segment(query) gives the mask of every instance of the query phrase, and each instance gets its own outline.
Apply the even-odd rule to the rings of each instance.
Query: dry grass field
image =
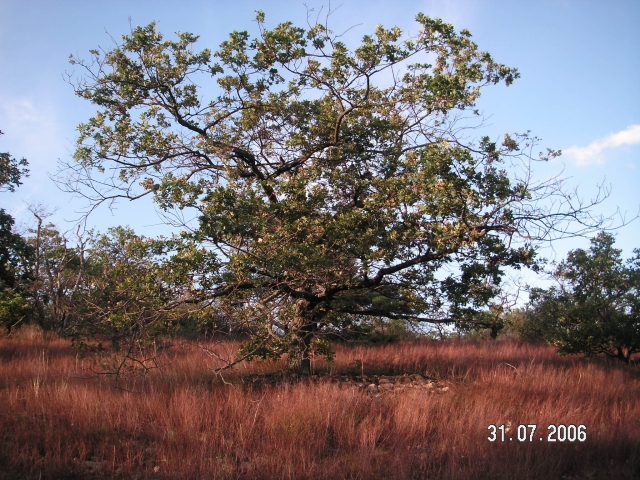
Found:
[[[80,478],[221,479],[370,479],[446,478],[451,479],[640,479],[640,370],[598,358],[559,357],[551,347],[505,342],[408,342],[372,347],[336,347],[336,359],[331,366],[317,359],[313,366],[320,375],[302,380],[273,375],[282,365],[264,362],[242,365],[220,377],[210,371],[217,364],[197,346],[175,344],[161,359],[163,366],[143,374],[133,373],[118,379],[100,373],[94,357],[78,355],[64,340],[36,338],[0,338],[0,478],[65,479]],[[549,425],[566,425],[556,431],[556,439],[576,433],[568,425],[586,425],[586,441],[549,441]],[[518,425],[538,425],[532,439],[518,440]],[[504,425],[505,439],[489,442],[489,425]],[[414,374],[413,380],[402,381],[404,374]],[[377,382],[381,388],[366,386]]]

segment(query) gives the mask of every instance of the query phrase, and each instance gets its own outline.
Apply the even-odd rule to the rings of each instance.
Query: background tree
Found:
[[[35,228],[30,230],[28,241],[34,252],[34,258],[32,268],[32,280],[29,284],[30,296],[35,310],[34,317],[40,327],[46,330],[52,330],[64,335],[67,328],[72,321],[74,306],[78,292],[84,285],[85,255],[86,246],[89,239],[88,235],[81,235],[79,226],[76,232],[76,245],[71,245],[66,235],[60,232],[53,223],[43,223],[51,215],[39,207],[33,205],[30,209],[37,221]]]
[[[195,258],[199,253],[183,242],[177,244],[172,240],[154,240],[137,235],[130,228],[116,227],[102,235],[92,236],[87,240],[83,256],[83,282],[70,311],[71,315],[64,332],[80,347],[101,350],[107,345],[120,354],[116,359],[116,363],[108,366],[112,373],[122,373],[122,368],[139,366],[145,368],[153,367],[160,342],[155,342],[158,337],[177,333],[180,326],[192,322],[204,321],[202,311],[208,306],[199,301],[193,301],[187,293],[194,290],[193,283],[198,273],[192,266]],[[188,271],[183,267],[189,265]]]
[[[33,255],[33,251],[23,237],[13,232],[14,220],[4,209],[0,209],[0,325],[5,325],[10,333],[12,328],[27,318],[31,312],[31,305],[27,299],[28,293],[27,286],[31,278],[30,265]]]
[[[547,338],[557,345],[560,353],[567,354],[583,353],[588,355],[605,354],[629,363],[633,354],[640,352],[640,250],[634,250],[635,256],[624,264],[620,250],[613,248],[614,236],[603,232],[591,240],[591,247],[587,251],[579,249],[570,252],[566,260],[560,263],[553,274],[558,285],[547,290],[535,289],[530,293],[533,310],[531,321],[548,329]]]
[[[254,339],[245,353],[287,354],[292,369],[308,374],[312,339],[339,330],[354,315],[421,322],[454,322],[484,308],[500,283],[504,268],[532,265],[536,241],[566,234],[568,220],[578,220],[587,230],[599,222],[589,217],[587,207],[563,192],[561,180],[532,181],[529,164],[536,139],[526,134],[506,135],[499,141],[466,138],[465,126],[480,126],[469,120],[482,87],[503,82],[508,86],[519,76],[517,70],[495,62],[488,53],[479,51],[469,32],[418,14],[419,35],[403,40],[400,29],[379,26],[352,51],[322,23],[309,24],[307,30],[285,22],[266,30],[262,11],[257,13],[258,35],[252,41],[248,32],[233,32],[216,53],[192,51],[197,36],[180,32],[176,41],[165,40],[152,24],[134,29],[109,51],[91,50],[91,60],[70,59],[86,74],[75,83],[76,94],[94,103],[100,110],[80,127],[75,164],[66,165],[66,187],[87,197],[91,205],[151,195],[167,213],[196,209],[196,223],[187,223],[188,238],[216,255],[192,295],[193,300],[216,301],[216,308],[235,312],[251,329]],[[213,92],[212,100],[205,100],[201,92]]]
[[[0,324],[6,325],[10,332],[12,327],[24,320],[29,312],[29,304],[25,297],[25,283],[30,279],[30,264],[33,254],[32,249],[21,235],[13,231],[15,220],[4,209],[0,207]],[[13,192],[21,184],[21,178],[28,175],[27,159],[17,160],[8,153],[0,153],[0,192],[8,191]]]

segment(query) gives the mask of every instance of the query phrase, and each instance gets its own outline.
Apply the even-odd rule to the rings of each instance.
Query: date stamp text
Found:
[[[535,424],[519,425],[513,430],[510,425],[497,425],[491,424],[486,428],[490,431],[487,439],[491,442],[513,442],[511,441],[526,442],[542,441],[551,442],[585,442],[587,437],[587,427],[584,425],[565,425],[561,424],[557,425],[548,425],[545,429]]]

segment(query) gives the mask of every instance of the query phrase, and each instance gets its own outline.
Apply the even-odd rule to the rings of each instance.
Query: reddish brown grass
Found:
[[[410,342],[367,348],[338,347],[334,365],[317,360],[314,365],[317,370],[375,374],[423,373],[450,387],[441,395],[414,388],[372,396],[359,389],[332,382],[284,384],[259,388],[243,385],[249,374],[267,373],[281,366],[265,362],[242,365],[222,379],[212,374],[213,360],[197,348],[172,348],[164,358],[166,365],[143,376],[122,377],[116,386],[112,377],[91,373],[92,358],[79,356],[62,340],[0,339],[0,478],[282,478],[301,479],[378,478],[525,479],[556,478],[640,478],[640,372],[637,366],[628,367],[601,359],[560,357],[549,347],[506,342]],[[586,442],[548,443],[547,425],[587,425]],[[489,443],[487,425],[509,424],[513,441]],[[538,424],[535,441],[518,442],[514,435],[519,424]]]

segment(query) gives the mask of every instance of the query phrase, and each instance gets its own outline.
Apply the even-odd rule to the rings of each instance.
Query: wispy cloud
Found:
[[[593,164],[603,164],[605,160],[603,153],[605,150],[627,145],[631,145],[640,143],[640,125],[631,125],[624,130],[616,133],[613,133],[601,139],[596,140],[587,146],[583,147],[573,146],[563,151],[563,154],[575,160],[576,164],[581,166],[585,166]]]
[[[27,97],[15,98],[0,92],[0,129],[4,134],[1,141],[0,151],[10,151],[16,158],[26,157],[29,161],[32,175],[37,174],[40,169],[43,173],[48,170],[55,170],[55,160],[67,154],[66,146],[60,130],[60,125],[57,119],[58,113],[51,102],[37,98]]]

